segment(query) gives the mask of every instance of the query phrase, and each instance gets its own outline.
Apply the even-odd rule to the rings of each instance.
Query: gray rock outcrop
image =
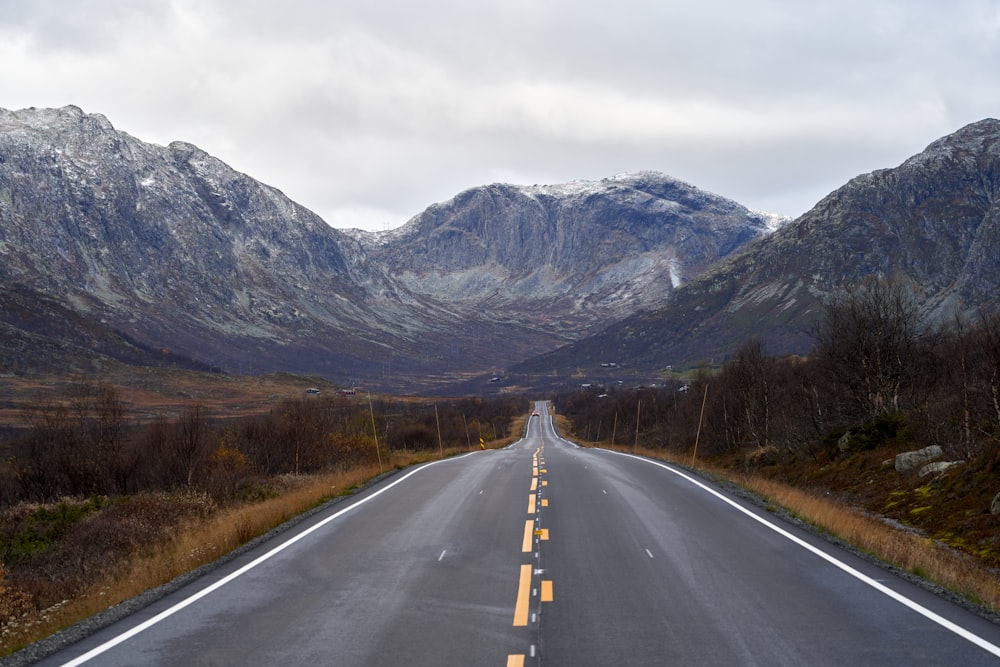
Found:
[[[931,474],[942,473],[953,467],[964,464],[964,461],[958,460],[960,461],[946,461],[934,462],[924,465],[918,472],[919,477],[924,477]]]
[[[898,472],[905,472],[932,461],[943,456],[943,451],[940,446],[932,445],[921,449],[898,454],[895,458],[895,470]]]

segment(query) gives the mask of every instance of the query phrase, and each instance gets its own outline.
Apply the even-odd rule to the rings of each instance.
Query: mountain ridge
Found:
[[[494,370],[583,336],[597,322],[667,299],[689,261],[700,271],[768,229],[769,220],[730,201],[649,172],[595,183],[558,186],[487,186],[471,189],[418,215],[398,234],[378,240],[339,232],[274,188],[240,173],[190,143],[148,144],[118,130],[103,116],[67,106],[63,109],[0,111],[0,287],[12,308],[3,311],[10,341],[1,365],[26,367],[24,358],[42,337],[51,350],[88,350],[132,363],[162,363],[162,357],[230,371],[291,370],[324,375],[341,381],[411,387]],[[664,228],[681,234],[699,254],[662,260],[669,238],[653,233]],[[38,312],[28,320],[14,318],[12,306],[29,307],[32,299]],[[68,351],[66,360],[38,358],[39,363],[89,365]],[[551,236],[553,245],[516,241],[512,229],[526,240]],[[473,262],[489,257],[493,277]],[[88,327],[68,324],[85,317]],[[642,259],[628,255],[641,248]]]
[[[1000,121],[987,118],[931,143],[928,148],[895,167],[857,176],[821,200],[810,211],[768,237],[760,238],[679,289],[672,301],[663,308],[634,315],[592,337],[512,368],[512,373],[536,376],[573,369],[595,378],[609,375],[599,364],[611,357],[634,373],[654,378],[673,363],[719,362],[751,336],[763,339],[774,353],[807,353],[812,340],[810,330],[828,297],[868,276],[903,282],[914,289],[928,323],[940,322],[956,315],[971,316],[1000,307],[1000,203]]]
[[[593,181],[575,181],[567,184],[520,186],[499,183],[468,189],[450,200],[430,206],[394,233],[391,242],[368,247],[373,260],[386,263],[411,291],[454,302],[487,302],[514,310],[527,322],[552,308],[565,313],[562,322],[575,330],[588,330],[593,319],[612,318],[663,302],[679,284],[725,257],[749,240],[771,232],[781,218],[751,211],[737,203],[655,172],[639,172]]]
[[[375,316],[364,300],[351,298],[354,286],[362,281],[379,287],[385,276],[359,270],[360,246],[278,192],[234,171],[191,144],[175,142],[166,147],[148,145],[114,129],[104,117],[89,116],[75,107],[37,112],[2,112],[0,146],[3,162],[0,172],[0,247],[4,260],[0,273],[4,286],[21,284],[59,299],[154,348],[175,347],[224,359],[234,337],[204,338],[206,330],[236,333],[247,353],[281,351],[274,338],[288,343],[302,336],[290,328],[304,322],[317,334],[333,324],[345,329]],[[305,288],[342,292],[338,311],[301,314],[316,310],[318,303],[301,299]],[[369,344],[366,354],[374,353],[379,345]],[[393,320],[385,321],[385,329],[392,331]]]

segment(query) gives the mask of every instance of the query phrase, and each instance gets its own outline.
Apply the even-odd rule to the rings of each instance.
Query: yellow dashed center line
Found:
[[[518,592],[516,600],[513,622],[513,627],[523,627],[527,626],[531,588],[532,564],[521,564]]]
[[[532,538],[534,521],[530,519],[525,522],[524,534],[522,544],[522,553],[528,553],[532,551]]]
[[[541,580],[539,589],[533,589],[532,582],[534,568],[533,564],[521,564],[518,589],[513,618],[513,627],[524,627],[528,625],[530,601],[533,595],[539,595],[540,602],[551,602],[553,598],[553,585],[551,580]],[[541,448],[533,454],[532,467],[532,476],[527,513],[533,517],[537,511],[540,488],[547,486],[547,482],[539,478],[540,473],[547,473],[546,469],[539,467],[545,464],[539,455]],[[536,535],[541,540],[549,540],[549,529],[535,529],[535,518],[525,520],[522,542],[522,553],[528,553],[532,551]],[[508,654],[506,663],[507,667],[524,667],[526,655],[522,654]],[[540,499],[542,507],[548,507],[548,499]],[[535,656],[535,648],[533,644],[531,654]]]
[[[541,583],[540,602],[553,602],[553,588],[551,580],[542,580]]]

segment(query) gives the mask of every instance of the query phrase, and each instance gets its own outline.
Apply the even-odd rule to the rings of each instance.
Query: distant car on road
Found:
[[[539,413],[540,412],[534,411],[531,416],[540,416]]]

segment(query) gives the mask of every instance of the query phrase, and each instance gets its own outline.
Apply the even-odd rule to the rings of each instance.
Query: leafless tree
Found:
[[[75,417],[75,426],[80,443],[77,455],[80,465],[90,477],[90,493],[127,493],[130,478],[135,466],[135,460],[128,448],[126,410],[118,391],[110,385],[83,382],[74,386],[71,395],[71,409]]]
[[[181,480],[186,487],[190,488],[194,485],[199,468],[205,464],[211,448],[208,436],[208,425],[202,410],[200,406],[196,405],[184,410],[176,424],[170,443],[169,453],[171,461],[180,474]]]
[[[733,417],[738,423],[736,430],[740,433],[740,445],[755,447],[762,447],[768,444],[770,437],[774,366],[774,360],[766,354],[763,343],[760,339],[752,338],[740,347],[733,359],[726,363],[724,371],[728,385],[732,393],[735,413]]]
[[[831,378],[845,390],[845,398],[862,417],[870,419],[900,411],[902,393],[916,365],[921,343],[922,323],[915,301],[905,287],[896,282],[868,279],[855,288],[849,289],[827,305],[825,316],[816,330],[817,358]]]
[[[990,402],[993,409],[991,430],[995,437],[1000,437],[1000,312],[995,311],[988,313],[984,313],[980,316],[978,328],[979,332],[979,345],[982,352],[982,361],[981,368]]]

